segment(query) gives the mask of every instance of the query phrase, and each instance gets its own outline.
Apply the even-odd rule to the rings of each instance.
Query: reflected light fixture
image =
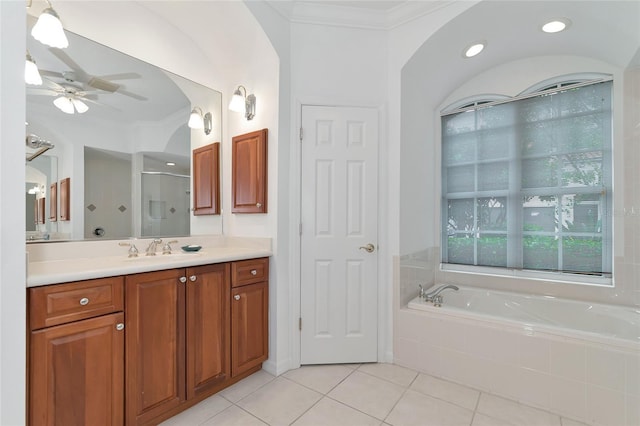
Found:
[[[541,28],[543,32],[548,33],[555,33],[560,32],[565,30],[569,27],[570,23],[569,19],[563,18],[555,19],[544,24],[543,24]]]
[[[36,23],[32,29],[31,34],[35,39],[48,46],[62,49],[68,47],[68,40],[64,32],[64,29],[58,15],[52,7],[51,3],[47,0],[46,1],[49,7],[44,10],[40,15]]]
[[[229,110],[236,112],[244,112],[246,120],[252,120],[255,115],[256,99],[255,95],[251,94],[247,96],[247,92],[244,86],[240,85],[235,91],[229,104]]]
[[[89,108],[85,103],[80,100],[69,97],[64,96],[60,96],[53,101],[54,105],[63,112],[69,114],[74,114],[76,111],[80,114],[85,113]]]
[[[188,122],[188,126],[193,129],[204,129],[204,134],[209,135],[212,129],[212,117],[210,111],[203,115],[202,109],[198,107],[194,107],[191,112]]]
[[[42,85],[43,82],[37,66],[35,62],[28,51],[26,52],[25,75],[25,83],[33,85]]]
[[[476,42],[465,48],[463,55],[466,58],[470,58],[475,56],[482,52],[483,50],[486,46],[486,42]]]

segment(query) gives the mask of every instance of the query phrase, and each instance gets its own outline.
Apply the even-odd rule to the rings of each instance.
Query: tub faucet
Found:
[[[430,292],[425,294],[424,297],[425,301],[433,302],[435,306],[441,306],[442,300],[442,296],[439,296],[441,292],[447,289],[452,289],[458,292],[459,288],[457,286],[448,284],[447,285],[443,285]]]

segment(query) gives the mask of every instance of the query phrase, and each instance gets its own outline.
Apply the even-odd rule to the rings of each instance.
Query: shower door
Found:
[[[143,172],[141,182],[142,195],[141,202],[141,237],[184,236],[190,234],[190,180],[188,176],[176,175],[165,173],[159,173]]]

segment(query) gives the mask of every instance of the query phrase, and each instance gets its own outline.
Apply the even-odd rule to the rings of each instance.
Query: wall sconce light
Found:
[[[244,86],[241,85],[235,90],[229,105],[229,110],[236,112],[244,112],[247,120],[251,120],[255,117],[256,99],[255,95],[251,94],[247,96],[247,92]],[[240,90],[242,89],[244,93]]]
[[[42,85],[43,82],[37,66],[35,62],[28,51],[26,52],[25,75],[25,83],[33,85]]]
[[[64,32],[64,29],[58,15],[53,8],[49,0],[45,0],[49,6],[42,12],[39,17],[31,32],[32,36],[37,40],[46,45],[60,49],[68,47],[68,40]]]
[[[204,134],[209,135],[212,129],[212,116],[210,111],[203,115],[202,108],[196,107],[192,109],[188,122],[188,126],[193,129],[204,129]]]

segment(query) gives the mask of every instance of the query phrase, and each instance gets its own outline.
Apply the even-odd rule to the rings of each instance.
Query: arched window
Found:
[[[542,271],[563,275],[554,279],[585,282],[611,282],[612,262],[612,148],[611,78],[599,76],[597,80],[565,77],[539,83],[516,97],[507,99],[477,99],[456,104],[442,115],[442,261],[445,266],[460,265],[464,268],[494,267],[510,269],[509,273],[538,274]],[[585,274],[601,278],[585,279]]]

